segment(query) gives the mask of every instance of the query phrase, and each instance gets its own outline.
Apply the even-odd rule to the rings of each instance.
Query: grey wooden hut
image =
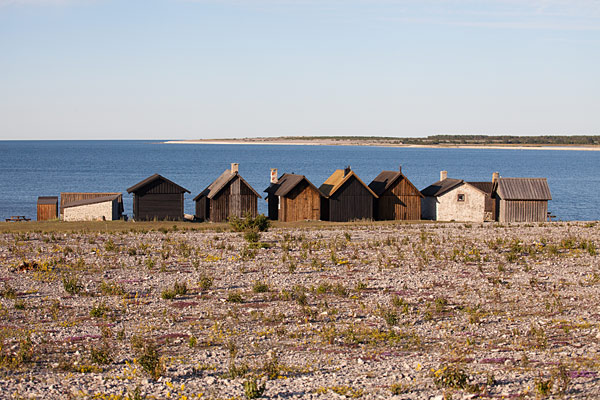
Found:
[[[239,164],[233,162],[230,169],[226,170],[214,181],[205,189],[194,198],[196,205],[196,211],[195,215],[197,219],[215,222],[226,222],[230,216],[243,217],[248,214],[255,218],[257,214],[257,199],[262,197],[239,175]]]
[[[421,220],[421,200],[423,197],[422,193],[406,178],[399,167],[399,171],[383,171],[369,184],[369,188],[379,197],[374,200],[374,218],[378,220]]]
[[[360,219],[373,219],[373,207],[374,201],[378,196],[352,171],[350,167],[343,169],[338,169],[318,188],[323,196],[321,203],[321,219],[328,221],[336,221],[340,222],[349,221]]]
[[[549,187],[546,178],[498,178],[494,192],[494,196],[496,200],[497,214],[499,222],[541,222],[546,221],[548,210],[548,201],[552,199]]]
[[[154,174],[131,187],[127,189],[127,193],[133,193],[133,212],[135,220],[182,220],[184,212],[184,194],[189,191],[166,178],[158,174]]]
[[[273,168],[271,185],[265,191],[267,194],[268,210],[269,218],[273,220],[286,221],[319,220],[321,217],[321,201],[322,195],[320,191],[303,175],[285,173],[281,177],[277,178],[277,170]]]

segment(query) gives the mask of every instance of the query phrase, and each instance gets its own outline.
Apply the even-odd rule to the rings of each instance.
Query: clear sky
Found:
[[[0,139],[170,139],[302,135],[424,136],[435,134],[501,134],[524,135],[561,134],[600,134],[600,0],[121,0],[0,0]]]

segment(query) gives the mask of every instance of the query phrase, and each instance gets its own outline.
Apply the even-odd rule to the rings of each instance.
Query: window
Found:
[[[465,200],[465,195],[463,194],[458,194],[457,199],[458,202],[464,202]]]

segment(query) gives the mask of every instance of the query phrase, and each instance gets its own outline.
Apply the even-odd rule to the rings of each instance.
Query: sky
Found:
[[[181,139],[303,135],[331,136],[340,135],[415,137],[439,134],[546,135],[600,135],[600,0],[108,0],[0,0],[0,140],[27,139]]]

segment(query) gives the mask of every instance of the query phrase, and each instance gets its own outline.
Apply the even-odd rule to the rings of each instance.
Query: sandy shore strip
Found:
[[[398,144],[372,141],[324,140],[276,140],[232,139],[201,139],[199,140],[172,140],[161,142],[163,144],[217,144],[221,145],[226,144],[261,145],[288,145],[319,146],[319,145],[350,146],[389,147],[408,148],[445,148],[468,149],[496,149],[519,150],[550,150],[573,151],[600,151],[600,146],[553,146],[547,145],[543,146],[529,145],[517,145],[513,146],[509,145],[424,145]]]

